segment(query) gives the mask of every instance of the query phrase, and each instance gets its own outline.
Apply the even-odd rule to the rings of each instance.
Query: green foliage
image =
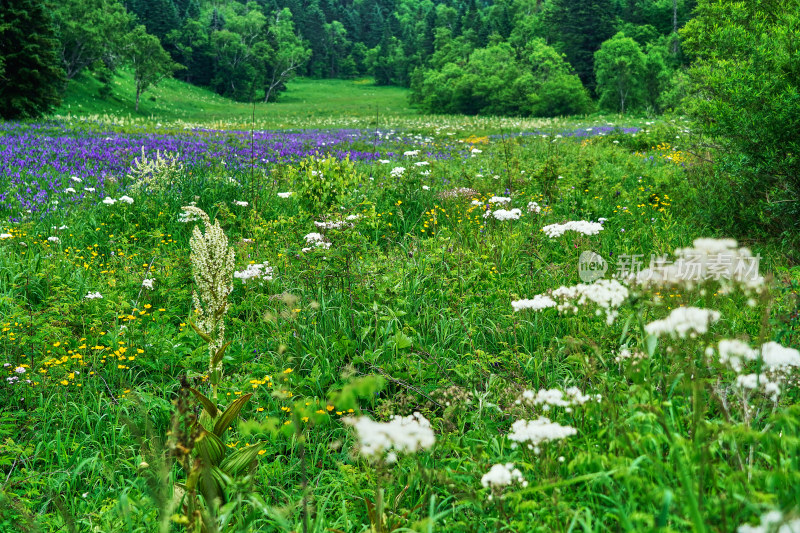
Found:
[[[607,109],[624,114],[626,109],[635,108],[642,104],[645,93],[644,89],[646,57],[641,48],[635,41],[621,33],[617,33],[613,38],[603,43],[599,50],[595,54],[595,72],[600,105]],[[659,65],[654,62],[655,67]]]
[[[125,39],[132,26],[133,18],[118,0],[66,0],[55,4],[53,15],[56,27],[56,32],[60,45],[60,54],[67,80],[71,80],[89,67],[99,68],[100,63],[111,72],[115,70],[124,54],[126,44]]]
[[[46,8],[45,4],[37,0],[3,0],[0,6],[0,64],[2,68],[0,88],[0,116],[6,119],[33,118],[49,113],[60,103],[64,80],[64,72],[61,67],[58,52],[59,44],[53,22],[53,14]]]
[[[792,0],[788,2],[761,1],[746,3],[727,1],[718,2],[700,1],[695,16],[684,30],[685,48],[695,61],[690,71],[690,97],[687,103],[690,113],[716,146],[714,150],[722,176],[715,176],[711,184],[716,193],[726,199],[724,211],[738,233],[759,227],[795,242],[800,232],[800,145],[796,134],[800,125],[800,50],[797,43],[800,32],[800,3]]]
[[[575,70],[582,82],[590,91],[594,91],[596,70],[594,66],[595,54],[600,48],[601,44],[614,34],[613,25],[611,0],[553,0],[546,5],[544,16],[544,26],[549,42],[554,43],[556,50],[565,54],[567,59]]]
[[[286,171],[288,177],[305,208],[313,214],[321,215],[340,204],[346,195],[351,193],[365,179],[361,173],[349,159],[340,160],[334,157],[328,157],[322,158],[313,157],[304,159],[295,164],[290,166]]]
[[[590,108],[590,100],[580,81],[560,54],[548,46],[540,39],[535,39],[518,53],[506,42],[474,50],[463,67],[457,62],[447,62],[437,70],[416,71],[413,85],[411,99],[425,111],[435,113],[553,116],[586,113]],[[443,61],[454,52],[458,55],[457,48],[450,48],[447,55],[440,56],[439,60]]]
[[[180,68],[163,49],[158,39],[154,36],[146,33],[144,26],[139,25],[129,34],[127,45],[129,59],[132,65],[133,75],[135,86],[135,110],[138,111],[141,94],[148,90],[152,86],[157,85],[163,78],[167,77]]]

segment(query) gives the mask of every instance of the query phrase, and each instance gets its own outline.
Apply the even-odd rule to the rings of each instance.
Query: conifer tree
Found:
[[[0,64],[4,64],[4,71],[0,85],[0,116],[7,119],[30,118],[40,116],[49,112],[60,103],[62,90],[64,86],[64,74],[58,52],[59,45],[49,11],[42,1],[36,0],[0,0]]]

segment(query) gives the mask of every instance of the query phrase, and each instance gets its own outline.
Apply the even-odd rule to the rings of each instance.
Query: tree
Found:
[[[593,91],[595,86],[594,69],[595,52],[599,49],[601,44],[613,35],[612,11],[611,0],[552,0],[544,13],[544,26],[547,30],[548,42],[552,43],[557,50],[564,53],[585,86]]]
[[[86,68],[98,62],[102,61],[107,68],[113,72],[122,54],[124,39],[130,28],[133,18],[118,0],[63,0],[54,5],[54,16],[56,31],[60,44],[60,54],[67,81],[72,79]]]
[[[182,67],[173,61],[169,55],[162,47],[157,37],[147,33],[143,25],[137,25],[128,37],[128,57],[133,69],[136,95],[135,96],[135,108],[138,112],[141,94],[151,87],[156,85],[164,78],[170,76],[177,70]]]
[[[595,54],[595,73],[597,81],[597,89],[601,106],[625,114],[626,107],[633,107],[641,102],[643,96],[645,63],[645,56],[638,44],[632,39],[620,32],[604,43]]]
[[[282,88],[290,79],[294,77],[298,68],[309,59],[311,52],[295,32],[291,11],[286,7],[276,15],[274,22],[269,26],[269,32],[273,39],[273,53],[267,66],[267,73],[265,77],[265,94],[264,103],[268,102],[273,91]]]
[[[58,52],[59,45],[51,17],[51,13],[40,0],[0,0],[0,64],[4,65],[3,81],[0,85],[0,116],[7,119],[30,118],[37,117],[49,112],[60,103],[64,80],[64,74]]]

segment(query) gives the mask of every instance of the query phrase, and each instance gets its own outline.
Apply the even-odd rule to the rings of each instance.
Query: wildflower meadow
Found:
[[[699,185],[710,170],[702,155],[689,148],[695,131],[684,119],[493,119],[485,117],[370,116],[298,120],[291,128],[272,128],[256,120],[198,123],[92,116],[0,124],[0,530],[92,532],[285,532],[800,531],[800,330],[797,325],[800,272],[788,249],[775,241],[734,239],[720,231],[712,193]]]

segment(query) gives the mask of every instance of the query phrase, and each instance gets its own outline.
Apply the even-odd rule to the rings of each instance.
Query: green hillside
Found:
[[[143,95],[139,112],[134,109],[134,88],[132,74],[122,69],[114,82],[114,93],[105,100],[98,95],[102,83],[87,74],[70,82],[63,103],[55,114],[76,116],[113,115],[120,117],[145,118],[211,123],[215,121],[249,120],[253,109],[251,104],[236,102],[218,95],[209,90],[174,79],[167,79]],[[281,94],[278,101],[266,104],[256,103],[256,116],[259,123],[268,123],[278,127],[290,127],[298,120],[305,122],[333,115],[360,117],[374,116],[378,112],[382,115],[412,115],[416,113],[407,102],[408,90],[403,88],[376,86],[372,79],[346,80],[317,80],[298,78],[289,83],[287,92]]]

